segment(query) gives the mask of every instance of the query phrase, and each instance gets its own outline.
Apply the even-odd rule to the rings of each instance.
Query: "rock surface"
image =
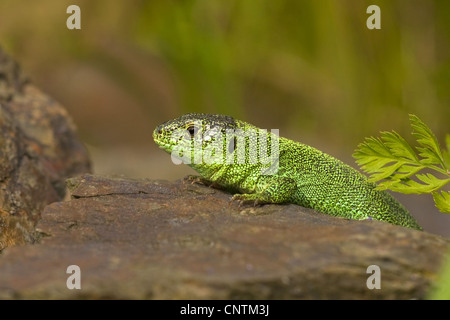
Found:
[[[46,207],[38,224],[37,244],[7,248],[0,257],[0,298],[34,298],[85,299],[89,298],[166,299],[417,299],[424,298],[448,248],[448,240],[438,236],[376,221],[356,221],[333,217],[294,205],[239,206],[234,202],[230,203],[230,194],[201,185],[182,181],[175,182],[144,180],[132,180],[85,175],[70,180],[71,200],[54,203]],[[378,265],[381,271],[381,289],[369,290],[365,284],[369,276],[366,272],[369,265]],[[68,290],[66,283],[69,276],[66,272],[69,265],[78,265],[81,271],[81,289]]]
[[[74,124],[64,108],[29,82],[15,62],[0,49],[0,250],[12,243],[23,240],[21,230],[25,231],[31,228],[39,219],[42,209],[49,203],[63,199],[65,191],[64,180],[68,177],[81,173],[90,172],[90,164],[86,150],[77,138]],[[22,229],[8,227],[19,223]]]

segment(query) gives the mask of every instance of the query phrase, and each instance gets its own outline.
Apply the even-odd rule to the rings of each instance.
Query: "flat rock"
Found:
[[[230,202],[231,195],[222,191],[185,181],[174,182],[101,177],[92,175],[85,175],[68,181],[71,194],[71,200],[49,204],[44,210],[35,235],[37,244],[6,248],[0,257],[0,298],[13,299],[90,299],[94,298],[117,299],[374,299],[424,299],[448,248],[448,240],[435,235],[377,221],[357,221],[333,217],[294,205],[239,206],[237,202]],[[66,272],[69,265],[78,265],[81,271],[81,289],[68,289],[66,283],[69,276]],[[366,283],[369,276],[366,269],[372,265],[379,266],[381,275],[381,289],[368,289]]]

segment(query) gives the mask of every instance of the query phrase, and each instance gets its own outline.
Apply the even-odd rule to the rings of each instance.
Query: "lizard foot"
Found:
[[[199,176],[193,175],[188,175],[183,178],[183,183],[188,183],[190,182],[192,184],[203,184],[208,186],[212,183],[207,180]]]
[[[238,207],[239,209],[244,205],[253,205],[254,207],[259,206],[260,206],[266,203],[258,198],[256,194],[235,194],[231,199],[229,203],[229,204],[234,201],[238,201],[239,205]]]
[[[211,188],[222,189],[221,185],[215,182],[212,182],[200,176],[192,175],[188,175],[183,179],[183,183],[187,183],[189,182],[192,184],[202,184]]]

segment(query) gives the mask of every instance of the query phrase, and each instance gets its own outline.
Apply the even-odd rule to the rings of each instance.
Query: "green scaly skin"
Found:
[[[256,203],[292,203],[330,215],[359,220],[369,219],[380,220],[393,224],[420,230],[420,226],[404,207],[388,193],[384,191],[375,190],[375,184],[368,182],[366,176],[335,158],[307,145],[284,138],[279,136],[279,168],[275,175],[263,175],[261,169],[268,168],[265,164],[249,162],[249,151],[245,149],[246,161],[242,164],[219,164],[193,163],[189,165],[200,174],[202,178],[235,193],[233,200],[250,201]],[[175,146],[183,147],[190,152],[193,160],[196,152],[202,152],[214,139],[209,140],[205,139],[201,140],[201,149],[193,147],[195,139],[201,139],[204,132],[210,129],[220,130],[225,138],[225,129],[257,130],[258,128],[248,123],[233,118],[229,116],[192,113],[164,123],[156,128],[153,133],[153,137],[158,146],[171,154]],[[181,129],[186,130],[189,139],[171,139],[173,132]],[[224,150],[231,153],[235,150],[226,144],[226,139],[222,137]],[[193,130],[194,121],[202,125],[201,130]],[[257,142],[248,137],[246,143]],[[274,136],[269,136],[268,149],[270,154],[270,139]]]

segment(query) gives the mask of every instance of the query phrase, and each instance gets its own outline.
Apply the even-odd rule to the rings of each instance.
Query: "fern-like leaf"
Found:
[[[446,137],[446,150],[443,151],[443,156],[446,166],[447,170],[447,174],[450,175],[450,134],[447,134]]]
[[[450,205],[450,193],[443,191],[441,195],[437,191],[450,182],[450,135],[446,135],[446,150],[441,151],[438,141],[429,127],[416,116],[411,114],[410,120],[413,131],[413,135],[417,140],[418,146],[413,147],[395,131],[389,132],[381,132],[381,138],[366,138],[364,142],[360,144],[353,155],[363,171],[369,174],[369,182],[379,182],[377,189],[383,190],[388,189],[394,191],[408,194],[413,193],[432,193],[438,208],[445,213]],[[430,173],[422,174],[417,173],[425,168],[439,173],[444,177],[438,177]]]
[[[415,147],[419,150],[419,154],[423,159],[420,161],[425,165],[430,165],[434,164],[442,167],[442,173],[446,173],[447,168],[437,140],[435,136],[428,126],[419,119],[416,115],[410,114],[410,120],[413,131],[412,135],[416,137],[420,147]]]
[[[413,156],[411,156],[409,150],[404,152],[397,145],[396,141],[399,136],[397,133],[383,132],[381,139],[372,137],[368,138],[362,143],[358,147],[353,156],[356,158],[356,162],[360,165],[363,170],[371,175],[369,179],[372,183],[381,180],[386,179],[391,176],[396,172],[405,169],[401,169],[410,159],[415,157],[414,153],[411,149]],[[414,162],[415,162],[418,166],[422,167],[417,158]],[[400,143],[402,146],[404,140],[405,144],[404,138]]]
[[[433,192],[433,198],[435,202],[436,206],[441,212],[446,213],[450,213],[450,192],[442,191],[441,194],[438,192]]]
[[[393,155],[398,159],[403,157],[407,161],[414,163],[419,163],[419,160],[414,150],[407,142],[407,141],[396,132],[392,131],[393,132],[381,132],[382,139]]]
[[[420,182],[411,179],[386,181],[380,183],[379,187],[382,187],[379,189],[388,189],[396,192],[400,192],[406,194],[414,194],[431,193],[441,188],[449,182],[450,182],[450,179],[440,179],[431,174],[417,174],[416,177]]]

